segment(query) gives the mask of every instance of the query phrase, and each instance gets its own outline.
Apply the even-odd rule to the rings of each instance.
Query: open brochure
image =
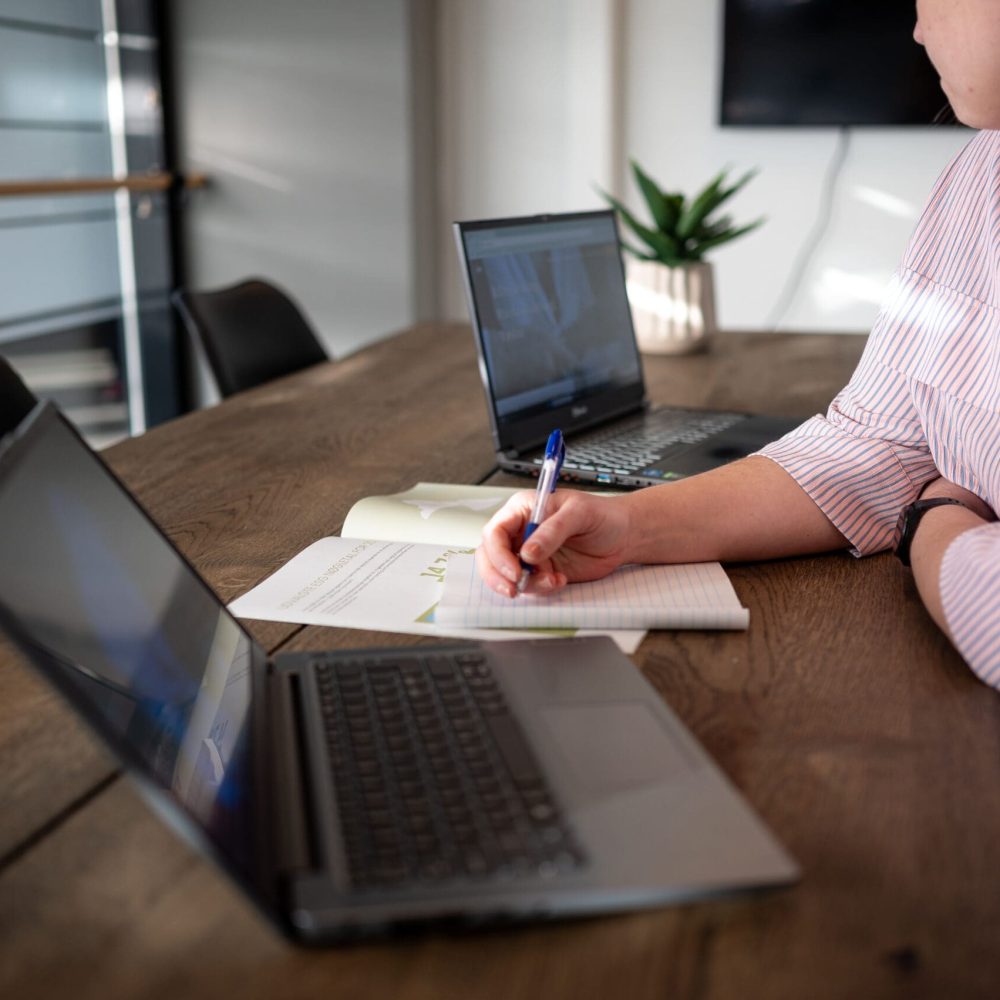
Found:
[[[474,629],[435,622],[435,613],[449,562],[456,555],[471,555],[486,522],[516,489],[438,484],[421,484],[393,496],[364,498],[350,510],[340,537],[323,538],[309,546],[263,582],[228,606],[238,617],[295,623],[454,637],[492,639],[599,634],[609,635],[625,653],[634,652],[645,633],[640,630],[588,630],[566,629],[525,632],[512,629]]]
[[[342,537],[441,544],[474,548],[478,545],[483,527],[508,498],[520,491],[514,488],[418,483],[412,489],[392,495],[367,497],[356,502],[347,514],[341,533]]]

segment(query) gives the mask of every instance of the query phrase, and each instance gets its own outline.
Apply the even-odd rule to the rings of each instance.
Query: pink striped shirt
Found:
[[[996,511],[1000,505],[1000,131],[980,131],[942,174],[934,189],[885,298],[856,372],[823,416],[814,417],[761,452],[789,472],[851,543],[856,556],[890,548],[900,508],[913,501],[927,482],[940,475],[977,494]],[[960,534],[945,550],[940,580],[944,614],[959,652],[983,681],[1000,688],[1000,523],[994,522]]]

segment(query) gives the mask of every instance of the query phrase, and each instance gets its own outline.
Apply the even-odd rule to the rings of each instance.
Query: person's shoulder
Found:
[[[915,236],[927,225],[937,227],[946,218],[964,226],[969,221],[966,217],[971,212],[975,214],[985,198],[1000,197],[1000,189],[989,181],[1000,174],[1000,130],[983,130],[975,133],[953,157],[939,177],[930,194]]]
[[[968,145],[979,145],[996,150],[1000,150],[1000,130],[979,130],[973,137]]]
[[[964,149],[974,158],[983,157],[987,159],[992,158],[994,163],[1000,154],[1000,130],[981,130],[974,135]]]
[[[953,159],[949,169],[945,173],[956,173],[962,176],[996,172],[1000,162],[1000,130],[982,130],[975,133]]]

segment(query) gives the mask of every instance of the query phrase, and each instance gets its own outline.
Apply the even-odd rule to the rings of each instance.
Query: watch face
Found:
[[[910,565],[909,553],[913,538],[921,519],[926,511],[938,506],[955,504],[965,506],[960,500],[953,498],[938,497],[918,500],[904,507],[900,514],[896,528],[894,549],[896,554],[906,567]]]

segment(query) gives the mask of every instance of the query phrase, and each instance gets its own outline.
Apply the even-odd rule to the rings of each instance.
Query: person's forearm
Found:
[[[957,505],[949,505],[935,508],[926,512],[914,537],[910,552],[911,566],[916,586],[923,602],[931,616],[940,628],[954,641],[944,614],[941,595],[941,564],[948,546],[960,535],[987,522],[972,511]]]
[[[629,561],[643,562],[745,561],[835,550],[846,547],[848,542],[788,473],[768,458],[752,457],[685,480],[639,491],[622,499],[629,509]]]

